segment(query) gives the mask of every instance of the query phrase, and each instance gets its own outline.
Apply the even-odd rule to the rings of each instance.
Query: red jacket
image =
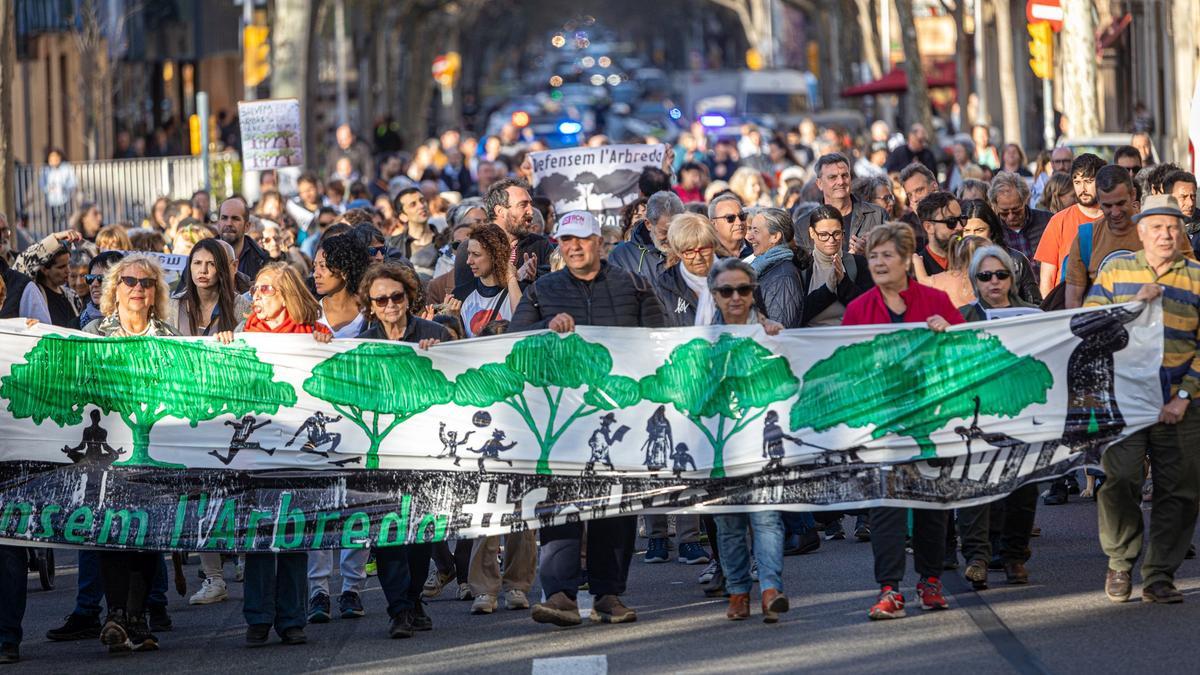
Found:
[[[945,292],[909,279],[908,287],[900,293],[907,307],[903,318],[905,322],[925,322],[930,316],[939,315],[951,325],[964,323],[962,316]],[[842,325],[858,325],[891,324],[891,318],[880,290],[876,285],[847,305],[843,318]]]

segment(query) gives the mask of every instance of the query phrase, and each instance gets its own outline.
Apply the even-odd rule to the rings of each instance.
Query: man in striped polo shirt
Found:
[[[1164,404],[1157,423],[1107,448],[1101,460],[1107,478],[1097,497],[1101,546],[1109,558],[1105,589],[1110,601],[1125,602],[1131,594],[1130,570],[1142,552],[1143,519],[1140,507],[1144,457],[1150,456],[1153,496],[1148,543],[1141,566],[1143,602],[1178,603],[1184,599],[1173,583],[1175,573],[1184,558],[1194,533],[1200,499],[1200,414],[1195,403],[1200,394],[1200,263],[1186,259],[1179,250],[1179,240],[1185,236],[1182,211],[1171,195],[1154,195],[1144,200],[1140,213],[1133,217],[1144,250],[1115,257],[1102,267],[1084,305],[1097,306],[1163,297],[1164,351],[1162,370]]]

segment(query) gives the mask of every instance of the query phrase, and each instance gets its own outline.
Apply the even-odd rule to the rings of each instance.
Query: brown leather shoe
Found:
[[[749,602],[749,593],[740,593],[729,595],[729,602],[726,614],[727,618],[735,621],[748,619],[750,615]]]
[[[581,624],[581,619],[577,602],[568,597],[565,593],[560,591],[553,594],[544,602],[533,605],[531,614],[531,618],[537,623],[546,623],[563,627],[575,626]]]
[[[1029,583],[1028,572],[1022,561],[1010,561],[1005,563],[1005,571],[1007,583],[1013,585],[1021,585]]]
[[[1110,568],[1107,571],[1105,586],[1105,593],[1112,602],[1119,603],[1127,602],[1131,594],[1131,577],[1129,571],[1117,571]]]
[[[983,590],[988,588],[988,561],[981,559],[972,559],[964,570],[964,578],[970,582],[974,590]]]
[[[789,603],[787,597],[774,588],[763,589],[761,601],[764,623],[774,623],[778,622],[780,613],[786,613],[789,609]]]
[[[1152,583],[1144,587],[1142,593],[1142,601],[1149,603],[1176,604],[1184,602],[1184,596],[1170,581],[1161,580]]]
[[[597,599],[594,604],[589,618],[592,622],[603,623],[626,623],[636,621],[637,617],[635,610],[624,605],[617,595],[604,595]]]

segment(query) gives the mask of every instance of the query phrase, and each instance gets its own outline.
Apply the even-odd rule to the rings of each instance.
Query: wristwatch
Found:
[[[1180,388],[1177,393],[1176,396],[1178,399],[1190,401],[1192,397],[1186,390]]]

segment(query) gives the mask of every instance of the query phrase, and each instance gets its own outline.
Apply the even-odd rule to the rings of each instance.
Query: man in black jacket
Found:
[[[1020,252],[1031,261],[1035,277],[1039,270],[1039,263],[1033,258],[1043,233],[1053,214],[1047,211],[1032,208],[1028,204],[1030,200],[1030,189],[1024,179],[1015,173],[998,172],[992,180],[988,194],[988,200],[993,210],[1004,222],[1007,228],[1006,237],[1008,247]]]
[[[922,123],[914,123],[910,128],[905,144],[892,151],[884,165],[885,170],[890,174],[899,172],[915,161],[920,163],[936,174],[937,164],[934,154],[928,147],[928,132]]]
[[[842,241],[842,251],[863,254],[867,235],[887,219],[883,209],[871,203],[860,201],[850,193],[851,171],[849,159],[840,153],[830,153],[820,157],[815,164],[816,184],[822,195],[823,203],[837,208],[841,216],[844,235]],[[810,252],[814,249],[809,230],[811,211],[795,223],[796,245]]]
[[[641,278],[601,260],[601,230],[594,217],[581,211],[563,214],[556,233],[566,268],[539,278],[525,292],[511,320],[510,332],[547,328],[558,333],[574,332],[576,326],[663,327],[669,325],[662,306],[651,287]],[[596,599],[590,618],[594,622],[619,623],[636,621],[636,613],[621,602],[619,596],[624,593],[636,535],[636,517],[629,516],[593,520],[588,525],[587,550],[589,590]],[[577,625],[581,622],[576,598],[580,574],[581,523],[570,523],[542,529],[539,574],[547,600],[532,607],[532,618],[537,622],[565,626]]]
[[[671,220],[674,216],[684,212],[683,201],[672,191],[661,191],[650,196],[646,205],[646,219],[636,224],[629,240],[621,243],[609,254],[608,261],[612,266],[624,269],[640,276],[652,284],[664,272],[665,262],[666,234]]]
[[[223,201],[220,206],[217,227],[220,238],[233,246],[237,261],[237,271],[254,280],[261,268],[270,262],[268,254],[246,235],[249,224],[249,208],[246,200],[237,194]]]
[[[549,272],[549,258],[554,247],[548,238],[533,230],[533,208],[529,185],[520,179],[505,178],[491,184],[484,198],[484,209],[491,223],[495,224],[505,231],[515,251],[511,260],[514,269],[519,270],[519,280],[523,288],[539,276]],[[458,246],[455,260],[454,275],[455,298],[464,300],[474,286],[472,273],[467,263],[467,246]],[[527,278],[522,276],[526,261],[532,256],[536,261],[536,274]]]

